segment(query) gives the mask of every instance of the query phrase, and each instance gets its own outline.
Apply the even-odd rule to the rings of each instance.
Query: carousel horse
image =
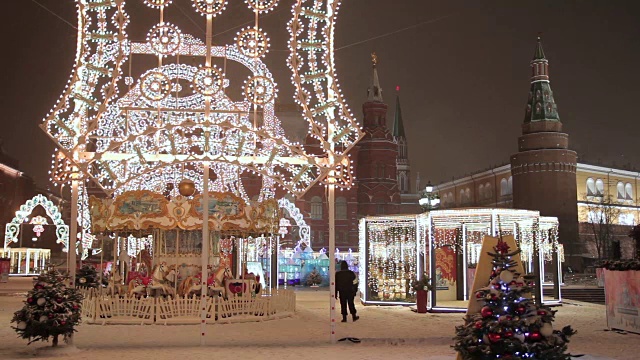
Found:
[[[109,296],[121,295],[121,290],[120,285],[122,278],[118,272],[112,273],[110,272],[108,276],[108,283],[106,293]]]
[[[147,289],[149,285],[150,285],[152,281],[151,277],[145,277],[140,275],[136,275],[129,281],[128,288],[128,296],[135,296],[139,298],[147,295]]]
[[[155,266],[151,277],[152,281],[149,283],[148,288],[151,296],[155,296],[159,295],[166,296],[176,296],[173,287],[171,286],[166,278],[166,276],[169,271],[167,266],[164,262]]]
[[[228,268],[221,268],[215,273],[211,273],[207,279],[206,284],[208,296],[214,296],[214,288],[222,290],[224,286],[224,281],[231,278],[231,270]],[[199,275],[187,277],[181,284],[178,291],[180,296],[186,296],[190,297],[194,295],[200,295],[202,290],[201,272]],[[218,295],[224,297],[224,292],[219,291]]]

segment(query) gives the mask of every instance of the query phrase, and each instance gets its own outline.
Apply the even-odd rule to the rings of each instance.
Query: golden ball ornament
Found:
[[[195,187],[195,183],[191,180],[187,179],[183,179],[179,184],[178,186],[179,192],[181,195],[186,197],[191,196],[195,193],[196,188]]]

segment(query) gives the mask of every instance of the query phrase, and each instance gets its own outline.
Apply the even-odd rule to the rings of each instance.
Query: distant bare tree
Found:
[[[616,220],[619,219],[621,212],[620,208],[616,206],[612,200],[611,196],[604,196],[600,197],[588,197],[586,200],[588,213],[587,214],[588,222],[586,225],[588,229],[588,234],[585,238],[585,240],[594,244],[597,253],[598,259],[611,258],[620,258],[619,251],[613,251],[616,234]]]

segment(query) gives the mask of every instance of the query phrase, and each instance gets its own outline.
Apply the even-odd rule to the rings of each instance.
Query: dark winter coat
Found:
[[[341,266],[342,270],[336,272],[335,278],[336,288],[336,294],[343,298],[347,298],[354,297],[356,293],[356,289],[355,285],[356,276],[354,272],[348,269],[348,265],[345,270],[345,266]]]

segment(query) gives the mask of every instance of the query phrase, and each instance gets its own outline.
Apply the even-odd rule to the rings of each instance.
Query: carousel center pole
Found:
[[[207,305],[206,304],[207,289],[208,267],[209,239],[209,226],[208,222],[209,218],[209,188],[208,184],[209,180],[209,163],[205,161],[204,165],[203,188],[203,194],[202,198],[203,208],[202,242],[201,263],[202,270],[201,273],[201,334],[200,345],[203,346],[205,345]]]
[[[203,206],[203,229],[201,256],[201,323],[201,334],[200,345],[205,346],[206,324],[206,304],[208,269],[209,235],[209,179],[209,163],[205,161],[203,164],[204,175],[203,173],[203,194],[202,198]],[[206,47],[205,66],[210,68],[212,61],[211,53],[212,47],[213,19],[212,14],[206,14]],[[205,96],[205,121],[210,121],[211,96]],[[204,151],[207,155],[210,147],[205,139],[205,145]]]

